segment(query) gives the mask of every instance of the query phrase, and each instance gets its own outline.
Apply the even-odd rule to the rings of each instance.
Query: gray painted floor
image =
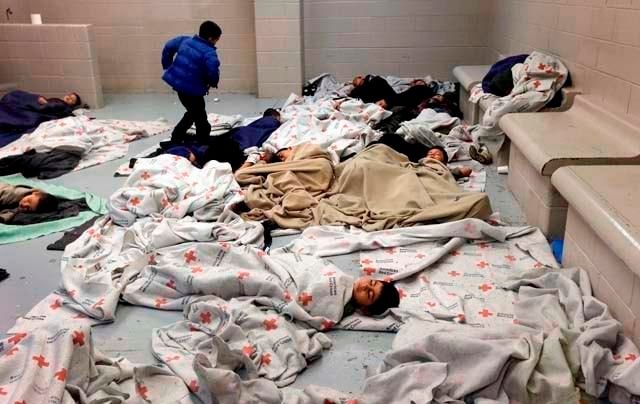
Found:
[[[60,252],[47,251],[46,246],[60,237],[61,233],[25,242],[0,246],[0,267],[8,270],[12,274],[9,279],[0,283],[0,333],[8,330],[19,316],[24,315],[33,306],[58,286]],[[375,368],[384,352],[390,348],[393,334],[368,332],[334,331],[329,334],[334,340],[334,346],[298,378],[294,386],[301,387],[311,383],[330,386],[345,392],[358,392],[363,384],[367,368]],[[106,326],[96,327],[93,334],[98,348],[106,354],[112,356],[122,355],[134,362],[154,362],[150,349],[150,336],[153,328],[169,324],[182,318],[181,312],[165,312],[122,304],[118,310],[116,323]],[[184,111],[174,95],[106,95],[106,107],[92,112],[94,117],[134,120],[151,120],[163,117],[175,123]],[[69,187],[92,192],[106,198],[124,183],[124,178],[114,178],[113,174],[117,167],[129,158],[123,159],[69,174],[51,181]],[[503,220],[513,224],[525,224],[522,213],[506,186],[506,176],[496,174],[496,167],[488,167],[488,179],[487,188],[494,210],[502,213]],[[265,100],[246,95],[220,95],[221,101],[214,104],[212,95],[208,101],[208,111],[224,114],[258,115],[266,108],[281,105],[283,100]],[[357,255],[333,257],[332,262],[344,270],[356,274],[358,259]],[[130,148],[130,157],[158,142],[157,137],[133,143]],[[274,247],[283,245],[291,239],[285,237],[274,240]]]

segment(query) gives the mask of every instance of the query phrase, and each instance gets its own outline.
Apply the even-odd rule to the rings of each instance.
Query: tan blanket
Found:
[[[446,222],[467,218],[487,219],[491,213],[489,198],[485,193],[463,192],[458,186],[448,168],[436,160],[428,159],[422,164],[413,164],[403,155],[382,144],[377,144],[368,147],[353,158],[336,166],[335,171],[336,179],[331,189],[319,203],[316,212],[320,224],[343,224],[352,225],[370,231],[421,224]]]
[[[248,187],[244,202],[251,210],[241,216],[249,220],[263,220],[270,218],[282,228],[289,228],[302,229],[317,222],[315,218],[313,210],[317,207],[318,201],[329,189],[334,177],[333,166],[329,154],[316,145],[306,144],[294,148],[291,160],[286,162],[267,164],[258,164],[252,167],[240,170],[236,174],[236,179],[241,186]]]

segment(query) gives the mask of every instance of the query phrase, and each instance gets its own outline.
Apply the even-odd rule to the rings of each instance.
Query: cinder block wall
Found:
[[[0,0],[0,23],[30,23],[30,8],[25,0]],[[9,7],[13,13],[9,16],[7,16],[6,11]]]
[[[85,0],[29,0],[30,12],[42,14],[43,21],[53,23],[73,23],[92,24],[95,31],[99,62],[105,92],[171,92],[161,79],[162,71],[160,61],[162,48],[166,41],[177,35],[193,35],[197,33],[200,23],[208,19],[213,20],[220,24],[223,30],[223,37],[219,44],[219,54],[222,60],[222,78],[219,91],[250,93],[256,91],[256,57],[254,23],[254,0],[191,0],[169,1]]]
[[[275,0],[265,1],[256,0],[255,5],[256,43],[257,53],[258,95],[265,98],[274,97],[286,97],[293,92],[299,94],[302,87],[303,73],[302,24],[302,0]]]
[[[535,49],[549,50],[563,58],[569,65],[575,84],[588,94],[598,98],[605,104],[620,113],[626,113],[636,117],[640,116],[640,24],[640,2],[636,0],[574,0],[559,2],[545,2],[530,0],[493,0],[493,20],[489,25],[489,45],[492,51],[507,54],[529,52]]]
[[[331,72],[341,80],[347,80],[359,73],[389,74],[405,77],[423,77],[429,74],[438,79],[449,79],[453,67],[460,64],[484,64],[490,61],[487,49],[488,15],[491,11],[488,0],[304,0],[305,75],[307,79],[324,72]]]
[[[103,105],[102,88],[92,29],[87,25],[42,25],[20,24],[0,24],[0,54],[2,58],[0,65],[0,83],[15,83],[19,89],[36,93],[48,97],[60,97],[71,91],[79,93],[84,101],[95,108]]]

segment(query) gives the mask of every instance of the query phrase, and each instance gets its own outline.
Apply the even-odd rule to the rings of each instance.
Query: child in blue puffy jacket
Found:
[[[185,141],[187,131],[195,122],[196,130],[196,135],[199,140],[206,141],[210,135],[211,127],[207,119],[204,96],[208,93],[210,87],[217,88],[219,80],[219,71],[220,63],[215,46],[222,34],[221,28],[215,23],[211,21],[206,21],[200,25],[199,34],[192,37],[180,36],[169,41],[165,44],[162,54],[163,80],[171,86],[178,94],[179,99],[186,111],[183,117],[172,132],[172,141],[176,142]]]

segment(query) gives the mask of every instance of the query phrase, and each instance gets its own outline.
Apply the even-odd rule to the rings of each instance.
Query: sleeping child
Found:
[[[59,200],[54,196],[37,189],[24,186],[16,186],[0,183],[0,223],[11,223],[12,219],[20,212],[41,213],[55,211],[58,207]]]

